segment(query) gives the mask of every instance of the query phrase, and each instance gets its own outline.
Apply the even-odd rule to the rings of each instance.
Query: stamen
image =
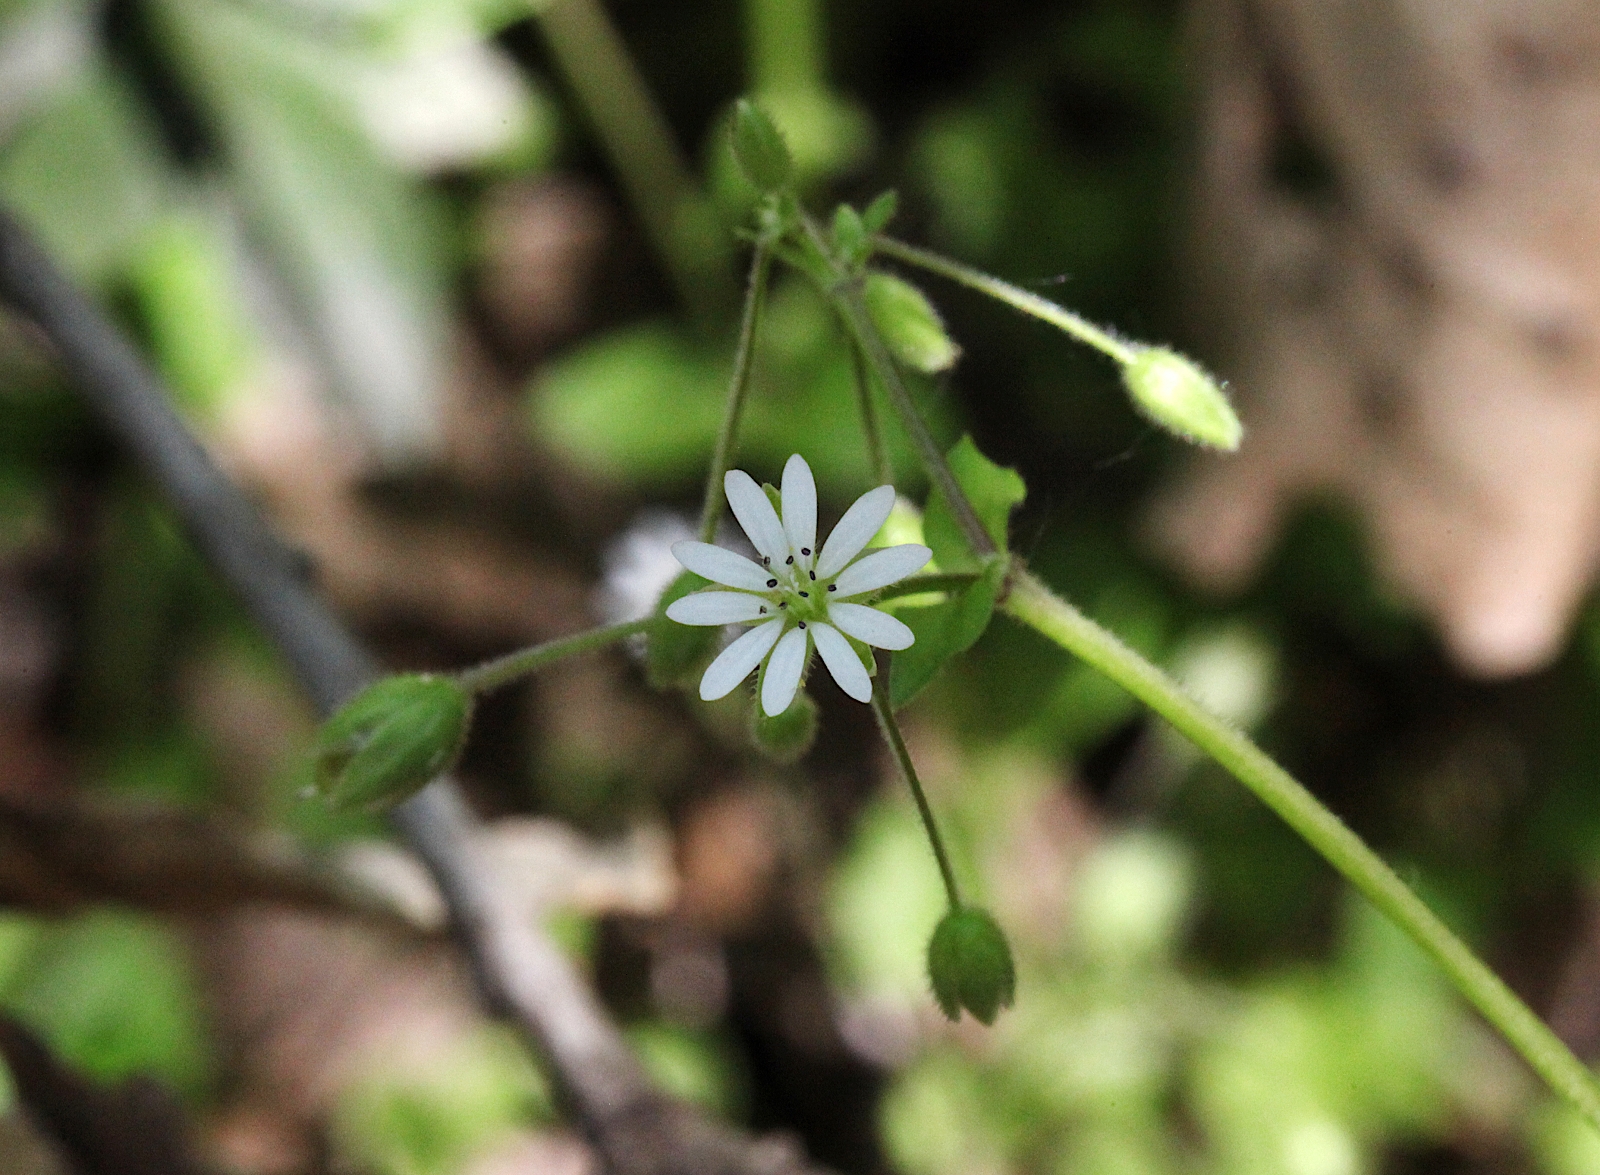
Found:
[[[807,548],[802,548],[801,552],[802,556],[810,557],[811,553],[811,549]]]
[[[764,605],[759,608],[759,614],[766,614],[768,610]]]
[[[780,601],[779,605],[778,605],[780,609],[786,609],[788,605],[787,601]]]
[[[804,597],[809,598],[809,593],[803,590],[799,592],[800,596]]]
[[[837,584],[829,584],[827,588],[828,592],[833,592],[837,590]]]
[[[763,556],[762,559],[763,566],[770,567],[771,560],[770,556]]]
[[[776,578],[768,578],[766,587],[771,588],[775,588],[779,582]]]
[[[798,628],[802,630],[806,628],[806,622],[800,621],[798,624]]]
[[[790,555],[786,560],[786,565],[791,565],[795,562],[793,555]]]
[[[817,579],[815,571],[811,571],[807,574],[809,574],[811,580],[814,581]]]

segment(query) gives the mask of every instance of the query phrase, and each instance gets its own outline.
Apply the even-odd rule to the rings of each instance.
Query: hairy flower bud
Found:
[[[992,1024],[1000,1009],[1012,1005],[1015,992],[1015,972],[1011,952],[1003,931],[988,911],[972,907],[952,908],[939,923],[928,946],[928,970],[935,998],[948,1019],[958,1020],[963,1007],[986,1025]]]
[[[364,689],[322,725],[314,747],[314,770],[317,787],[337,809],[377,809],[402,802],[452,765],[464,744],[471,717],[471,697],[451,678],[427,674],[408,674],[388,677]]]
[[[1154,423],[1197,444],[1227,451],[1236,450],[1242,438],[1243,428],[1219,382],[1192,360],[1174,351],[1160,347],[1141,346],[1123,369],[1123,380],[1138,409]]]
[[[896,360],[924,374],[935,374],[953,366],[960,354],[960,349],[946,332],[940,315],[921,290],[900,278],[883,272],[871,272],[865,279],[863,296],[871,318]]]
[[[741,170],[752,185],[764,193],[778,192],[789,186],[793,173],[792,158],[783,136],[765,112],[747,99],[740,99],[735,103],[731,133],[732,152]]]

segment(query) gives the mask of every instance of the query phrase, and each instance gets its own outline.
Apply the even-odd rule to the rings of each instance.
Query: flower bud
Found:
[[[1154,423],[1197,444],[1227,451],[1236,450],[1242,438],[1243,428],[1219,382],[1192,360],[1168,348],[1141,346],[1123,369],[1123,380],[1138,409]]]
[[[746,178],[763,193],[779,192],[790,184],[793,172],[792,158],[783,137],[766,113],[747,99],[740,99],[735,103],[731,133],[732,152]]]
[[[780,764],[792,764],[805,755],[814,742],[818,724],[818,712],[816,704],[805,691],[801,690],[787,709],[776,716],[768,717],[759,704],[752,707],[751,733],[754,744],[767,757]]]
[[[945,1015],[954,1022],[964,1007],[986,1026],[992,1024],[1000,1009],[1012,1005],[1015,992],[1015,971],[1009,945],[999,925],[987,911],[971,906],[950,909],[936,928],[928,947],[928,969],[934,995]]]
[[[317,787],[337,809],[377,809],[402,802],[452,765],[464,744],[471,717],[471,698],[454,679],[427,674],[408,674],[388,677],[364,689],[323,724],[315,742],[314,772]]]
[[[696,680],[715,649],[718,633],[715,627],[688,626],[669,621],[664,610],[677,600],[708,585],[710,581],[685,570],[664,591],[657,605],[654,623],[649,630],[646,647],[646,674],[652,687],[660,689],[687,685]]]
[[[896,359],[908,367],[926,374],[938,373],[953,366],[961,350],[950,338],[936,309],[919,289],[900,278],[883,272],[872,272],[866,276],[863,294],[870,317]]]

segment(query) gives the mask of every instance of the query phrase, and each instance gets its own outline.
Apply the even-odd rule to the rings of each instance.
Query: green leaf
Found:
[[[451,678],[427,674],[404,674],[384,678],[359,693],[321,726],[314,748],[315,784],[335,808],[371,810],[395,805],[415,793],[454,763],[466,739],[472,710],[471,697]]]
[[[713,626],[689,626],[672,621],[665,616],[665,608],[680,598],[709,585],[710,581],[685,570],[664,591],[657,605],[654,622],[647,638],[646,673],[651,686],[660,689],[687,686],[695,683],[714,650],[719,630]]]
[[[864,263],[870,251],[868,232],[860,215],[848,204],[841,203],[836,209],[832,223],[832,239],[835,253],[844,265],[852,272],[856,272]]]
[[[927,374],[942,372],[953,366],[960,354],[960,349],[949,336],[937,311],[928,298],[914,285],[896,276],[881,272],[867,274],[862,292],[869,315],[896,360],[909,368]]]
[[[767,114],[749,100],[740,98],[735,105],[731,133],[732,152],[743,173],[756,188],[765,193],[779,192],[791,183],[793,175],[793,161],[784,138]]]
[[[980,452],[969,435],[965,435],[946,455],[952,472],[971,503],[980,521],[1003,555],[1008,549],[1007,534],[1010,513],[1026,497],[1026,486],[1016,470],[996,465]],[[954,572],[980,570],[981,562],[971,549],[942,494],[936,488],[930,493],[924,517],[924,534],[940,570]]]
[[[913,630],[915,641],[910,647],[893,654],[890,673],[890,702],[897,709],[907,703],[929,683],[949,658],[970,648],[987,628],[1005,577],[1008,562],[1003,558],[992,558],[979,579],[939,604],[899,611],[896,615]]]
[[[861,216],[862,225],[868,233],[875,234],[883,231],[892,220],[898,211],[898,193],[891,189],[882,193],[871,202]]]

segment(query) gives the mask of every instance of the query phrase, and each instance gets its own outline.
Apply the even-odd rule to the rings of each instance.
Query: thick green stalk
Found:
[[[655,619],[651,617],[593,629],[513,652],[460,672],[456,680],[464,690],[475,694],[485,692],[532,673],[564,658],[596,650],[647,630]]]
[[[1108,331],[1057,304],[983,272],[937,254],[888,237],[878,236],[872,239],[877,252],[920,267],[992,297],[1016,309],[1053,325],[1124,364],[1131,362],[1136,356],[1136,350]]]
[[[826,86],[823,63],[824,41],[820,0],[745,0],[750,85],[756,93],[823,91]]]
[[[893,483],[893,474],[878,421],[877,410],[873,402],[868,370],[860,349],[852,340],[850,347],[854,380],[863,430],[876,483],[882,485]]]
[[[887,695],[885,683],[888,674],[880,673],[872,695],[872,705],[881,731],[912,793],[927,836],[935,856],[946,891],[949,907],[953,910],[963,907],[951,863],[933,813],[900,732]]]
[[[700,541],[712,543],[721,513],[724,494],[723,481],[731,463],[738,426],[751,381],[755,340],[764,303],[772,255],[772,245],[765,237],[757,240],[751,262],[744,305],[724,415],[715,446],[705,489],[699,532]]]
[[[1017,575],[1002,609],[1084,660],[1144,702],[1257,795],[1440,965],[1453,984],[1525,1059],[1548,1086],[1600,1129],[1600,1086],[1593,1075],[1537,1016],[1485,965],[1359,837],[1239,730],[1204,710],[1172,679],[1025,571]]]
[[[689,167],[677,151],[673,133],[599,0],[550,0],[534,8],[556,62],[580,100],[644,230],[684,304],[708,322],[732,299],[727,287],[725,239],[707,208]]]

